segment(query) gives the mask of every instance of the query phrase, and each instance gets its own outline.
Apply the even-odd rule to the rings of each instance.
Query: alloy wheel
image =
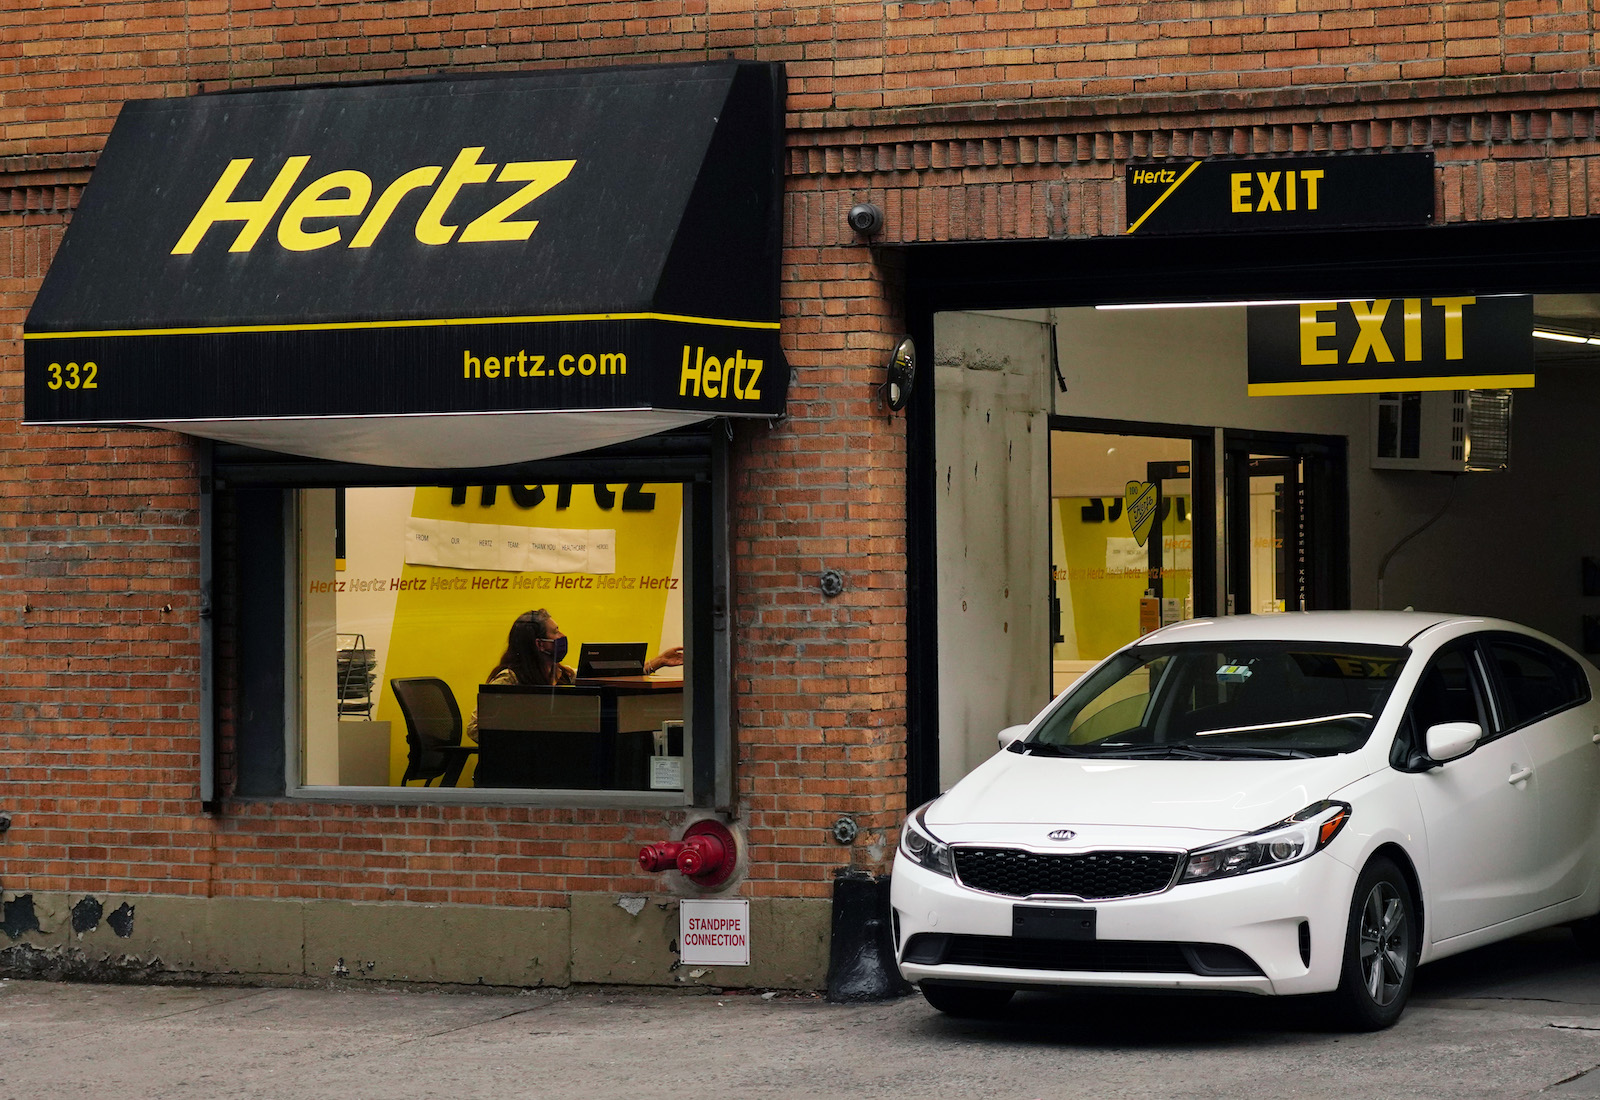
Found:
[[[1367,991],[1375,1004],[1386,1007],[1400,995],[1408,973],[1411,958],[1410,927],[1404,899],[1392,883],[1381,880],[1375,883],[1363,906],[1359,934],[1359,964]]]

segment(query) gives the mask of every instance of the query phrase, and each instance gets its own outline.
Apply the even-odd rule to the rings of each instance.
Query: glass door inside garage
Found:
[[[1188,438],[1054,429],[1051,433],[1050,472],[1052,687],[1058,693],[1097,661],[1158,626],[1196,617],[1196,548],[1195,443]],[[1202,593],[1199,614],[1210,610]],[[1201,538],[1209,538],[1206,524],[1200,523]]]

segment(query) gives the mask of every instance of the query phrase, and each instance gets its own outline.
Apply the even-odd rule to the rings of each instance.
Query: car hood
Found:
[[[967,776],[929,808],[925,821],[944,840],[955,842],[1010,832],[1004,826],[1103,826],[1195,831],[1230,836],[1261,829],[1321,800],[1373,771],[1359,753],[1313,759],[1224,761],[1069,759],[1000,752]]]

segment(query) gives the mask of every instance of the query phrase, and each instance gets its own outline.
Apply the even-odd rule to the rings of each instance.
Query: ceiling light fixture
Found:
[[[1532,333],[1535,338],[1566,343],[1600,346],[1600,337],[1570,332],[1541,328],[1535,328]]]

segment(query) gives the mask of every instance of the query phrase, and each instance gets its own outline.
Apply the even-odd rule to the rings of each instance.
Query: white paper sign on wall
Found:
[[[685,964],[710,965],[750,965],[750,934],[749,901],[745,899],[686,899],[680,902],[680,929],[679,944],[681,961]]]

